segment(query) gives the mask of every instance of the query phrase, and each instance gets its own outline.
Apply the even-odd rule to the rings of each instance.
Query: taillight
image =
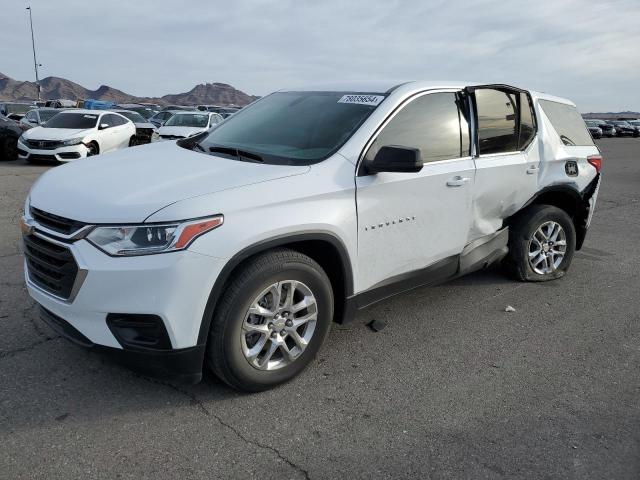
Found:
[[[602,156],[600,155],[593,155],[587,157],[587,161],[593,166],[594,166],[598,174],[599,173],[600,173],[602,166]]]

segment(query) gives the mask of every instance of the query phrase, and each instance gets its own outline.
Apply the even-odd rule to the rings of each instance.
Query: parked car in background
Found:
[[[628,123],[633,126],[639,131],[640,131],[640,119],[634,119],[632,120],[627,120]]]
[[[177,105],[169,105],[167,106],[162,107],[161,111],[171,110],[178,111],[193,111],[196,109],[193,107]]]
[[[118,113],[124,116],[133,122],[136,128],[136,134],[129,145],[132,146],[151,143],[152,139],[157,139],[158,135],[156,127],[145,119],[141,114],[135,111],[126,110],[122,109],[123,110],[112,110],[116,113]]]
[[[41,125],[49,120],[54,116],[59,113],[66,110],[57,108],[48,108],[44,107],[42,108],[34,109],[29,111],[25,115],[19,122],[24,125],[28,128],[32,128]]]
[[[640,135],[640,132],[633,126],[626,121],[618,120],[610,120],[606,122],[611,125],[615,128],[617,136],[621,136],[636,137]]]
[[[8,118],[16,121],[20,121],[28,111],[33,109],[33,105],[27,103],[11,102],[0,103],[0,115],[3,115]]]
[[[232,115],[236,113],[240,110],[242,110],[238,107],[225,107],[218,110],[218,112],[223,118],[227,118]]]
[[[598,119],[589,119],[590,121],[597,122],[598,127],[602,130],[602,133],[604,137],[606,137],[610,138],[616,136],[616,130],[614,126],[608,123],[604,120]]]
[[[18,157],[17,142],[23,132],[23,128],[15,121],[0,114],[0,160],[14,160]]]
[[[75,109],[61,112],[46,123],[46,126],[39,126],[24,132],[18,141],[18,149],[19,157],[30,161],[55,161],[64,162],[121,149],[129,146],[136,133],[136,127],[130,120],[120,114],[109,111],[100,111]]]
[[[409,82],[398,85],[354,85],[351,89],[335,91],[298,90],[277,92],[262,98],[207,133],[192,138],[114,153],[107,163],[91,159],[44,173],[30,190],[24,209],[25,279],[29,295],[42,307],[41,316],[58,334],[83,345],[106,351],[148,374],[185,382],[198,382],[206,366],[232,387],[250,391],[265,390],[297,376],[315,358],[333,323],[352,321],[357,311],[404,291],[453,279],[501,261],[517,281],[550,282],[565,276],[588,231],[599,189],[602,157],[572,101],[508,86]],[[45,251],[55,250],[59,275],[51,281]],[[394,338],[380,339],[394,349]]]
[[[122,109],[136,112],[147,120],[157,113],[158,113],[158,110],[145,105],[137,104],[119,104],[115,106],[115,109]]]
[[[163,110],[154,115],[148,119],[150,123],[159,128],[170,118],[175,114],[175,111]]]
[[[598,122],[593,120],[588,120],[588,118],[585,122],[590,133],[594,139],[597,139],[602,138],[603,134],[602,129],[598,126]]]
[[[193,112],[177,112],[158,129],[159,140],[176,140],[188,137],[207,131],[223,120],[219,114],[210,112],[191,111]]]
[[[45,102],[45,107],[56,108],[76,108],[78,105],[78,101],[74,100],[64,99],[57,99],[53,100],[49,100]]]

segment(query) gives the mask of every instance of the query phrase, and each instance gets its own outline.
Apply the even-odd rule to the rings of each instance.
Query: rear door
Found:
[[[473,198],[473,217],[470,241],[494,233],[502,227],[504,219],[515,213],[537,192],[540,169],[538,144],[533,141],[537,131],[537,125],[530,95],[525,91],[502,85],[494,86],[471,87],[467,89],[472,98],[475,121],[475,151],[476,181]]]
[[[428,274],[448,276],[457,268],[457,255],[461,253],[466,243],[469,230],[474,171],[474,164],[469,151],[469,134],[468,123],[460,112],[461,92],[453,90],[424,92],[409,99],[392,114],[368,143],[362,162],[371,161],[381,146],[394,145],[419,149],[424,163],[422,170],[416,173],[383,172],[369,175],[361,173],[356,177],[358,224],[358,283],[363,291],[378,288],[397,281],[424,277],[424,283],[429,283]]]

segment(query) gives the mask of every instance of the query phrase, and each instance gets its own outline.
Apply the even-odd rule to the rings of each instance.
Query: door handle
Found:
[[[454,176],[446,182],[446,185],[450,187],[457,187],[465,185],[469,180],[469,178],[460,176]]]
[[[527,174],[534,174],[538,172],[539,171],[539,167],[534,165],[532,166],[530,166],[526,171]]]

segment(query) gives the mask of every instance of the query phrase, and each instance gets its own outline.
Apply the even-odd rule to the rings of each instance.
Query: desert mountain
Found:
[[[103,85],[96,90],[90,90],[70,80],[57,77],[46,77],[40,81],[41,89],[41,98],[46,99],[64,99],[79,100],[91,98],[119,103],[128,103],[143,102],[163,104],[195,105],[202,104],[231,105],[244,106],[257,98],[234,88],[230,85],[221,83],[209,83],[197,85],[187,93],[171,94],[160,97],[137,97],[111,87]],[[35,82],[19,81],[0,73],[0,100],[9,101],[27,101],[37,99],[37,92]]]

